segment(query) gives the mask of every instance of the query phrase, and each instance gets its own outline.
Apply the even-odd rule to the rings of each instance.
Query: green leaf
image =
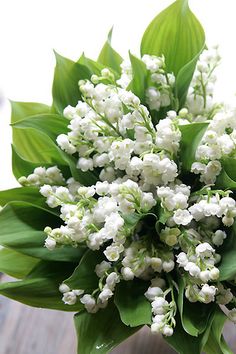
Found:
[[[209,325],[204,332],[197,337],[194,337],[185,332],[185,330],[183,329],[179,314],[176,318],[176,327],[174,328],[174,332],[172,336],[170,337],[165,337],[165,339],[171,347],[177,351],[177,353],[182,354],[201,354],[202,350],[206,343],[209,335],[210,329],[211,324],[213,319],[213,315],[209,321]]]
[[[189,302],[185,297],[184,292],[185,288],[184,281],[183,277],[179,277],[178,286],[179,284],[178,306],[180,314],[182,324],[183,328],[189,335],[198,337],[197,336],[205,331],[208,325],[211,315],[214,310],[215,306],[211,304],[193,303]]]
[[[68,262],[78,262],[83,254],[85,249],[79,248],[73,248],[68,246],[57,248],[53,251],[49,251],[44,245],[46,235],[43,231],[46,225],[50,225],[52,228],[60,226],[61,221],[60,218],[49,212],[29,203],[23,202],[11,202],[4,207],[0,213],[0,244],[5,247],[10,248],[24,254],[38,258],[48,260],[52,260]]]
[[[106,67],[108,67],[114,70],[116,73],[121,74],[121,70],[120,66],[123,60],[121,56],[112,48],[111,43],[112,33],[112,29],[111,29],[108,35],[107,41],[105,43],[100,53],[98,58],[98,62],[102,64]]]
[[[97,264],[101,262],[104,258],[103,253],[100,251],[94,251],[88,250],[81,259],[80,263],[79,264],[76,268],[71,276],[63,282],[68,286],[73,289],[82,289],[86,291],[87,292],[91,292],[97,288],[98,286],[99,279],[96,274],[95,272],[95,268]]]
[[[192,124],[188,124],[180,126],[179,128],[181,132],[180,161],[181,159],[183,171],[184,170],[190,171],[191,170],[191,166],[194,161],[196,161],[195,156],[197,148],[207,128],[208,124],[209,123],[190,123]]]
[[[59,115],[52,114],[50,115],[45,115],[30,117],[20,121],[14,124],[15,129],[23,130],[29,130],[35,132],[39,134],[34,142],[29,146],[27,150],[31,148],[35,151],[35,158],[39,164],[44,165],[43,161],[50,160],[51,164],[55,164],[59,166],[63,170],[65,170],[65,166],[69,166],[72,176],[83,185],[91,185],[97,182],[98,178],[95,173],[90,171],[84,172],[76,168],[77,161],[76,158],[66,153],[59,148],[55,143],[56,137],[61,133],[66,133],[68,130],[67,126],[68,122],[64,118]],[[43,136],[43,140],[47,141],[47,144],[41,152],[37,150],[37,146],[38,142]],[[44,158],[48,155],[47,159]]]
[[[132,73],[133,77],[127,89],[127,90],[131,90],[135,95],[139,97],[142,103],[146,102],[145,101],[145,93],[147,82],[147,70],[145,64],[139,59],[130,53],[129,54],[129,55],[132,67]]]
[[[17,147],[17,152],[23,157],[21,158],[37,163],[50,163],[66,165],[62,157],[61,149],[57,146],[55,142],[57,136],[61,133],[67,133],[67,120],[58,115],[48,114],[44,114],[42,115],[37,115],[28,117],[13,124],[13,128],[17,133],[20,140],[25,134],[26,131],[29,136]]]
[[[69,105],[75,106],[81,98],[81,94],[79,90],[78,84],[79,80],[90,79],[91,73],[87,67],[77,62],[73,62],[73,61],[62,56],[55,52],[56,62],[52,91],[53,99],[53,106],[58,113],[63,113],[64,108]]]
[[[106,67],[102,64],[91,59],[86,57],[83,53],[77,62],[85,66],[90,70],[91,74],[94,74],[100,76],[101,74],[101,70],[105,68]]]
[[[135,327],[146,324],[151,324],[151,317],[152,315],[150,302],[146,298],[144,295],[148,287],[148,283],[140,280],[136,280],[132,281],[123,281],[117,285],[115,293],[115,303],[118,309],[122,322],[126,325],[131,327]]]
[[[175,85],[176,97],[178,98],[179,102],[179,109],[180,109],[184,106],[189,87],[195,70],[196,65],[203,48],[197,53],[197,54],[194,58],[181,68],[177,75]]]
[[[229,234],[224,242],[223,246],[220,248],[219,252],[221,255],[221,262],[219,267],[220,273],[219,281],[220,280],[221,281],[234,279],[236,275],[236,223],[234,223],[232,230],[233,231]]]
[[[224,314],[222,310],[218,307],[215,313],[211,328],[210,329],[210,334],[207,342],[204,348],[204,351],[208,354],[233,354],[233,352],[228,346],[223,337],[222,333],[224,324],[227,319],[226,315]]]
[[[55,154],[55,146],[48,140],[47,135],[41,133],[35,130],[29,129],[19,129],[15,126],[13,126],[13,144],[18,153],[23,159],[28,160],[35,163],[42,162],[48,163],[52,162],[53,158]],[[40,114],[49,114],[49,107],[41,104],[33,103],[11,102],[12,112],[11,123],[14,124],[18,121],[29,117],[32,119]]]
[[[10,101],[11,105],[12,114],[11,115],[11,123],[14,123],[26,117],[40,114],[49,113],[50,113],[51,109],[52,108],[44,104],[31,102],[22,102]]]
[[[21,201],[30,203],[35,205],[36,206],[46,210],[52,213],[57,216],[59,216],[55,209],[49,208],[45,201],[46,201],[45,197],[42,196],[39,192],[38,188],[34,187],[21,187],[19,188],[10,189],[8,190],[0,191],[0,204],[2,207],[8,203],[14,201]]]
[[[218,177],[216,183],[216,185],[220,188],[225,189],[229,189],[236,190],[236,159],[231,157],[226,157],[221,160],[222,169],[221,173]]]
[[[168,72],[174,72],[175,75],[188,63],[202,50],[205,42],[205,37],[203,28],[195,16],[189,8],[187,0],[177,0],[171,5],[154,18],[144,33],[141,44],[141,55],[147,54],[159,56],[164,54],[166,61],[166,67]]]
[[[50,262],[42,263],[40,262],[33,271],[29,277],[21,281],[5,283],[0,284],[0,294],[28,305],[35,307],[46,308],[67,311],[76,311],[81,310],[82,306],[79,302],[72,306],[64,304],[62,300],[62,295],[59,291],[59,286],[62,282],[71,272],[73,267],[70,263]]]
[[[232,180],[224,169],[224,167],[223,167],[220,174],[217,178],[216,183],[216,187],[219,189],[225,189],[236,190],[236,181]]]
[[[42,132],[43,134],[47,134],[52,140],[56,140],[56,139],[58,135],[63,133],[65,134],[69,131],[68,126],[69,123],[67,119],[66,119],[60,115],[56,114],[49,114],[45,113],[47,114],[43,114],[31,116],[27,117],[12,124],[13,128],[19,128],[17,129],[24,128],[22,129],[28,128],[32,128]]]
[[[110,302],[107,308],[99,310],[96,314],[91,314],[85,311],[75,315],[74,319],[75,323],[76,331],[78,335],[78,353],[89,354],[104,354],[109,353],[113,348],[140,329],[140,327],[132,328],[126,326],[121,322],[118,311],[115,306]]]
[[[17,278],[21,279],[28,275],[30,272],[35,266],[39,261],[38,259],[28,256],[6,248],[2,248],[1,250],[0,248],[0,272],[5,273],[15,278]]]

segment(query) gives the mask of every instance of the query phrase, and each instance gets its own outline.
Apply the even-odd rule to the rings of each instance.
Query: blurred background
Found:
[[[96,58],[106,38],[109,29],[114,25],[113,38],[113,47],[125,57],[129,48],[135,54],[139,54],[139,44],[143,33],[150,20],[161,10],[170,4],[172,0],[147,0],[143,1],[125,0],[116,1],[102,0],[96,1],[64,0],[20,0],[1,1],[0,8],[0,114],[0,189],[11,188],[17,184],[11,173],[11,153],[10,148],[11,134],[9,125],[10,109],[7,99],[19,101],[34,101],[51,104],[51,86],[53,75],[53,69],[55,64],[53,48],[61,54],[74,60],[78,59],[83,51],[92,58]],[[218,43],[223,57],[221,66],[218,71],[219,77],[217,87],[217,96],[220,100],[224,99],[229,102],[233,102],[236,89],[236,48],[235,35],[236,31],[235,10],[235,0],[222,1],[218,0],[189,0],[190,6],[204,26],[208,45]]]

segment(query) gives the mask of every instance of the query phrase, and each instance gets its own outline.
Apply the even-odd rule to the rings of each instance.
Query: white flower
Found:
[[[191,221],[193,217],[189,212],[190,211],[186,210],[179,209],[175,211],[173,217],[174,222],[178,225],[188,225]]]
[[[81,171],[85,172],[89,170],[93,170],[94,166],[93,164],[93,160],[90,158],[88,158],[80,157],[78,161],[77,168],[83,170]]]
[[[124,280],[129,281],[129,280],[133,280],[134,278],[134,274],[130,267],[122,267],[121,272],[122,275]]]
[[[98,277],[101,277],[111,268],[111,264],[109,262],[103,261],[101,263],[96,265],[95,270],[96,273]]]
[[[120,282],[120,276],[115,272],[111,272],[113,273],[110,273],[106,279],[106,284],[109,289],[113,291],[115,287],[116,284]]]
[[[45,241],[45,244],[46,248],[50,250],[50,251],[54,250],[56,246],[56,242],[53,238],[49,237],[47,237]]]
[[[120,258],[120,254],[123,250],[122,247],[118,246],[108,246],[104,252],[105,255],[108,260],[113,262],[118,260]]]
[[[157,287],[151,287],[153,286],[149,287],[147,291],[146,291],[144,295],[145,295],[146,298],[150,301],[154,301],[156,297],[162,296],[163,292],[163,291],[161,288]]]
[[[59,287],[59,291],[62,293],[66,293],[70,291],[70,289],[66,284],[62,283]]]
[[[236,323],[236,308],[234,308],[228,312],[228,317],[232,322]]]
[[[168,325],[164,325],[163,329],[162,330],[163,335],[166,336],[172,336],[173,334],[173,329],[172,327]]]
[[[101,293],[100,293],[98,297],[101,302],[103,303],[107,301],[107,300],[113,296],[113,291],[112,293],[111,289],[107,288],[104,288]]]
[[[80,299],[80,301],[83,305],[84,304],[85,307],[88,312],[93,313],[97,311],[98,309],[96,305],[96,301],[95,300],[92,296],[93,295],[87,294],[83,295]]]
[[[188,258],[186,254],[187,253],[181,252],[177,255],[177,264],[178,262],[180,267],[185,267],[188,263]]]
[[[212,255],[215,251],[209,243],[205,242],[204,243],[200,243],[196,248],[195,251],[197,256],[201,257],[202,258],[207,257],[211,257]]]
[[[222,245],[224,240],[226,237],[227,236],[225,231],[219,230],[218,230],[213,234],[212,238],[212,242],[215,244],[213,245],[220,246]]]
[[[70,292],[65,292],[63,293],[63,297],[62,299],[64,303],[70,305],[74,305],[77,301],[77,297],[74,291],[68,291]]]
[[[208,284],[204,284],[202,288],[199,293],[199,295],[204,303],[209,303],[215,300],[215,296],[217,289],[215,286],[209,286]]]

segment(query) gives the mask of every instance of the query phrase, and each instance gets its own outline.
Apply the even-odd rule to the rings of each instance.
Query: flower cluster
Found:
[[[169,336],[173,333],[177,308],[175,294],[179,290],[174,279],[176,272],[184,279],[186,299],[193,302],[228,304],[235,300],[233,293],[219,281],[220,272],[218,267],[221,257],[215,250],[223,244],[236,217],[236,203],[230,191],[216,190],[214,184],[221,171],[221,157],[235,154],[236,134],[235,112],[230,113],[212,103],[212,89],[215,78],[213,72],[219,61],[219,56],[216,48],[202,54],[188,94],[186,107],[177,112],[170,109],[158,123],[153,123],[152,112],[173,105],[173,95],[174,75],[166,72],[164,58],[146,55],[142,59],[148,72],[148,86],[146,92],[146,106],[127,88],[133,76],[130,62],[122,63],[122,75],[117,81],[111,69],[103,69],[100,76],[94,74],[91,79],[80,81],[79,86],[82,98],[75,107],[69,106],[65,108],[64,115],[68,122],[69,133],[59,135],[56,140],[60,148],[77,159],[77,169],[84,173],[91,173],[97,176],[97,182],[85,188],[72,178],[66,181],[57,167],[35,169],[32,175],[19,179],[22,185],[38,185],[50,208],[60,208],[61,226],[56,228],[45,227],[46,237],[45,246],[50,250],[67,245],[73,247],[85,246],[91,250],[100,252],[103,260],[96,265],[97,287],[92,292],[85,289],[72,289],[66,280],[60,287],[64,303],[70,305],[81,302],[88,312],[94,313],[107,306],[109,300],[114,294],[118,283],[138,278],[150,283],[144,295],[151,302],[152,316],[151,330]],[[183,171],[180,159],[182,134],[181,127],[195,121],[207,122],[211,120],[196,151],[195,160],[192,165],[192,181],[183,178]],[[228,317],[235,318],[235,313],[232,309]]]

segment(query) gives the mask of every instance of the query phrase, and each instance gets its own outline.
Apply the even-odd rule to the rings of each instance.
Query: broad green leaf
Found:
[[[218,189],[225,189],[236,190],[236,181],[232,180],[224,169],[224,167],[223,167],[221,172],[219,176],[217,177],[216,184],[215,184]]]
[[[216,183],[217,187],[224,189],[227,189],[236,190],[236,158],[226,157],[221,160],[222,169],[221,173],[218,177]]]
[[[221,262],[219,267],[220,273],[220,281],[227,280],[231,280],[235,278],[236,274],[236,224],[234,224],[232,230],[233,231],[229,234],[224,242],[223,246],[220,248],[219,252],[221,255]]]
[[[141,44],[141,55],[147,54],[159,56],[164,54],[166,61],[166,67],[168,72],[174,72],[175,75],[188,63],[201,51],[204,45],[205,39],[204,31],[201,25],[189,8],[187,0],[177,0],[171,5],[155,17],[146,30],[143,36]]]
[[[22,155],[22,158],[36,163],[42,162],[46,163],[57,164],[65,164],[65,162],[61,156],[61,150],[56,144],[56,137],[61,133],[65,133],[68,131],[67,126],[67,120],[58,115],[48,114],[42,114],[28,117],[13,124],[13,128],[15,132],[17,132],[18,136],[20,139],[24,136],[25,132],[29,132],[29,136],[22,142],[17,147],[18,154]]]
[[[60,218],[49,212],[29,203],[23,202],[11,202],[4,207],[0,213],[0,244],[5,247],[10,248],[24,254],[46,260],[51,260],[68,262],[78,262],[85,251],[81,248],[73,248],[68,246],[57,248],[53,251],[49,251],[44,245],[46,235],[43,231],[45,227],[49,225],[53,228],[59,226],[61,222]]]
[[[82,289],[86,291],[87,292],[91,292],[97,289],[99,280],[95,272],[95,266],[99,263],[104,259],[103,253],[100,251],[93,252],[95,251],[88,250],[81,259],[81,260],[79,264],[76,268],[71,276],[63,282],[66,284],[71,288],[74,289]]]
[[[73,267],[70,263],[50,262],[44,263],[46,264],[39,263],[29,277],[21,281],[5,283],[0,283],[0,294],[28,305],[35,307],[46,308],[67,311],[77,311],[83,308],[79,302],[72,306],[64,304],[62,300],[62,295],[59,291],[59,286],[62,282],[71,272]]]
[[[0,272],[5,273],[15,278],[17,278],[21,279],[28,275],[34,267],[39,261],[38,259],[28,256],[6,248],[2,248],[1,250],[0,248]]]
[[[208,124],[209,123],[190,123],[192,124],[188,124],[180,126],[179,128],[181,132],[180,161],[182,162],[182,166],[183,170],[191,171],[191,166],[194,161],[196,161],[195,156],[196,151],[199,144],[207,128]]]
[[[18,128],[18,129],[22,128],[24,129],[28,128],[32,128],[42,132],[43,133],[48,135],[52,140],[56,140],[57,136],[60,134],[65,133],[65,134],[69,131],[68,127],[69,121],[60,115],[58,114],[49,114],[45,113],[47,114],[43,114],[31,116],[27,117],[12,124],[13,128]]]
[[[175,84],[176,96],[178,98],[179,102],[179,107],[177,108],[181,109],[184,106],[189,87],[195,70],[196,65],[203,48],[197,53],[197,54],[194,58],[181,68],[177,75]]]
[[[85,66],[90,70],[91,74],[94,74],[100,76],[101,72],[102,69],[106,67],[102,64],[91,59],[86,57],[83,53],[77,62]]]
[[[11,122],[12,124],[29,116],[37,115],[39,114],[50,113],[51,109],[52,108],[44,104],[31,102],[21,102],[11,101],[10,100],[12,113],[11,114]]]
[[[174,332],[172,336],[168,337],[165,337],[165,339],[171,347],[177,351],[177,353],[182,354],[201,354],[202,350],[206,343],[209,335],[210,329],[211,324],[213,319],[213,315],[211,318],[209,322],[209,324],[205,331],[197,337],[194,337],[185,332],[185,330],[183,329],[181,321],[179,316],[177,316],[176,319],[176,327],[174,328]]]
[[[135,327],[146,324],[150,325],[152,315],[150,302],[145,298],[144,294],[149,286],[148,283],[140,280],[134,281],[123,281],[117,285],[115,293],[115,303],[119,312],[122,322],[126,325],[131,327]]]
[[[211,326],[209,335],[208,340],[204,348],[204,351],[208,354],[233,354],[233,352],[228,346],[223,337],[222,333],[224,324],[227,319],[226,315],[224,314],[222,310],[218,307],[216,311],[215,312],[214,319]]]
[[[184,283],[184,279],[181,277],[179,277],[178,286],[179,284],[178,304],[181,320],[183,328],[189,335],[198,337],[197,336],[205,331],[208,325],[211,315],[214,310],[215,306],[211,304],[193,303],[189,302],[185,297],[184,292],[185,288]]]
[[[78,353],[89,354],[108,354],[113,348],[140,329],[140,327],[132,328],[126,326],[121,322],[118,311],[112,302],[108,304],[107,308],[99,310],[97,313],[93,314],[84,311],[78,314],[76,314],[74,318],[76,330],[78,337]]]
[[[52,91],[53,99],[53,105],[58,113],[63,113],[64,108],[69,105],[75,106],[81,98],[81,94],[79,90],[78,81],[86,79],[90,79],[91,73],[87,67],[77,62],[73,62],[73,61],[62,56],[55,52],[56,62]]]
[[[132,73],[133,77],[127,89],[127,90],[131,90],[135,95],[139,97],[142,103],[146,102],[145,101],[145,92],[147,84],[147,70],[145,64],[139,59],[130,53],[129,54],[129,55],[132,67]]]
[[[8,203],[14,201],[18,201],[27,202],[35,205],[36,206],[46,210],[52,213],[57,216],[59,216],[57,212],[55,211],[56,209],[49,208],[49,207],[46,203],[46,198],[42,196],[39,192],[38,188],[34,187],[20,187],[18,188],[10,189],[8,190],[0,191],[0,204],[2,207]]]
[[[16,179],[20,178],[22,176],[27,176],[31,173],[32,173],[34,169],[40,165],[39,163],[34,163],[25,159],[17,152],[17,148],[13,145],[12,146],[12,170],[14,175]]]
[[[224,169],[227,174],[232,180],[236,182],[236,158],[226,157],[224,158],[223,158],[221,162]]]
[[[42,165],[43,158],[48,154],[51,164],[56,164],[64,171],[68,174],[68,172],[65,166],[69,167],[69,168],[74,179],[84,185],[90,185],[94,184],[98,180],[98,176],[94,173],[90,171],[84,172],[76,168],[77,161],[75,157],[68,154],[63,151],[57,146],[55,142],[57,136],[61,133],[66,133],[68,129],[67,128],[68,121],[59,115],[47,115],[47,119],[45,116],[34,116],[33,119],[29,118],[18,122],[14,125],[15,129],[23,130],[31,130],[37,132],[38,136],[34,143],[37,147],[37,141],[43,137],[47,141],[47,145],[42,152],[36,150],[35,158],[37,158],[37,162]]]
[[[108,35],[107,41],[105,43],[100,53],[98,58],[98,62],[102,64],[106,67],[108,67],[114,70],[116,73],[121,74],[121,70],[120,66],[123,60],[121,56],[112,48],[111,43],[112,33],[112,29],[111,29]]]
[[[13,127],[13,144],[15,148],[20,155],[27,160],[33,161],[34,162],[38,162],[34,155],[38,155],[38,151],[45,151],[45,155],[47,156],[47,152],[48,148],[47,141],[46,137],[41,136],[39,140],[37,132],[32,132],[32,130],[28,131],[24,130],[20,131]],[[28,117],[33,117],[38,114],[49,113],[50,109],[49,107],[40,103],[20,102],[13,102],[12,100],[11,104],[12,112],[11,119],[11,123],[13,124],[22,119]],[[45,158],[41,160],[41,161],[45,161]]]

